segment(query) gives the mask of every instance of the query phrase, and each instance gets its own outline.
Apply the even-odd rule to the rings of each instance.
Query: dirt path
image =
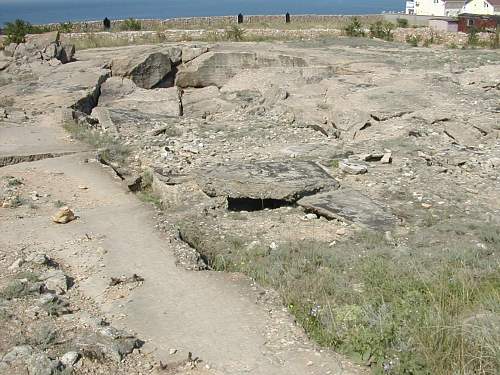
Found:
[[[10,127],[8,142],[2,142],[0,154],[23,155],[31,148],[45,152],[75,151],[75,154],[7,166],[0,168],[0,177],[10,175],[23,179],[26,191],[35,191],[53,200],[60,200],[71,206],[80,218],[66,226],[51,223],[50,216],[55,210],[53,205],[39,203],[38,209],[24,213],[14,210],[0,210],[1,233],[0,247],[14,251],[23,246],[39,247],[68,266],[75,278],[76,284],[86,295],[96,300],[113,325],[131,330],[147,342],[144,349],[153,353],[160,362],[167,363],[183,359],[191,352],[203,360],[203,371],[225,374],[351,374],[359,371],[332,352],[316,350],[282,307],[269,301],[268,295],[242,276],[209,272],[190,272],[176,267],[169,240],[154,229],[154,211],[127,191],[121,182],[111,173],[93,160],[93,154],[85,151],[82,145],[68,146],[67,139],[60,137],[27,137],[26,127]],[[127,286],[111,290],[108,286],[111,277],[141,275],[145,280],[141,286],[131,290]],[[55,129],[59,125],[53,116],[41,116],[30,123],[42,128]],[[35,134],[40,128],[32,127],[28,134]]]

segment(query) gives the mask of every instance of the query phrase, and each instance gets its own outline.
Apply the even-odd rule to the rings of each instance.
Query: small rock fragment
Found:
[[[13,262],[13,263],[10,267],[9,265],[9,270],[15,270],[20,268],[24,263],[25,262],[24,259],[20,258]]]
[[[56,223],[61,224],[65,224],[70,222],[76,219],[76,217],[73,212],[69,207],[63,207],[53,216],[52,220]]]
[[[44,281],[47,290],[55,292],[58,294],[65,294],[68,290],[68,279],[66,275],[60,270],[52,270],[47,272],[40,276],[40,279]]]
[[[381,163],[384,164],[388,164],[392,163],[392,152],[386,152],[383,156],[381,160]]]
[[[355,164],[350,162],[346,160],[342,160],[339,164],[340,169],[345,173],[355,175],[363,174],[367,173],[368,169],[366,166],[359,164]]]
[[[73,367],[78,361],[80,357],[79,353],[72,351],[64,354],[61,358],[61,363],[66,367]]]

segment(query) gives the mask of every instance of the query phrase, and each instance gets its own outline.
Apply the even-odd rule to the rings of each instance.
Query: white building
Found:
[[[468,0],[463,7],[461,13],[473,14],[488,15],[500,15],[500,0]]]
[[[437,16],[443,16],[445,17],[456,16],[461,13],[492,15],[500,15],[500,0],[411,0],[406,2],[406,14]]]
[[[461,11],[464,5],[464,0],[415,0],[411,1],[406,1],[406,13],[409,14],[423,15],[438,16],[455,16],[462,12]]]

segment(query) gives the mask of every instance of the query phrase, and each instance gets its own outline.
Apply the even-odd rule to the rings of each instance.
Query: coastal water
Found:
[[[157,18],[161,19],[177,17],[223,15],[246,14],[283,14],[287,12],[294,14],[367,14],[380,13],[384,11],[403,11],[405,2],[401,0],[269,0],[0,0],[0,27],[6,22],[19,18],[35,23],[43,23],[88,20],[100,20],[106,17],[113,19],[134,18]]]

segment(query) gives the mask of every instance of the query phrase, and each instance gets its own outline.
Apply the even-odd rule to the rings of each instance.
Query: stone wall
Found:
[[[176,18],[163,20],[153,19],[147,19],[139,20],[143,30],[185,29],[218,28],[223,28],[238,22],[236,16],[218,16],[216,17],[202,17]],[[341,28],[351,21],[354,16],[346,15],[291,15],[291,23],[287,25],[291,28],[297,27],[300,28],[304,26],[311,25],[322,26],[326,28]],[[244,17],[243,27],[263,26],[267,25],[271,26],[276,26],[281,24],[285,25],[285,15],[249,15]],[[73,32],[96,32],[103,31],[103,25],[102,21],[89,21],[83,22],[73,23]],[[361,15],[357,16],[363,24],[369,24],[379,20],[383,20],[387,15]],[[115,31],[120,30],[124,20],[111,20],[111,29]],[[51,24],[47,26],[57,28],[59,24]],[[413,24],[411,20],[409,24]]]
[[[173,42],[205,41],[210,42],[216,42],[224,39],[225,29],[214,29],[210,30],[204,29],[169,29],[161,31],[144,31],[110,32],[80,33],[61,34],[61,43],[75,44],[78,49],[127,45],[136,44],[149,44]],[[322,28],[302,29],[257,28],[246,30],[245,39],[249,41],[270,40],[295,40],[300,39],[305,40],[329,37],[340,37],[343,32],[339,29],[330,29]],[[468,35],[464,33],[437,31],[430,28],[398,28],[394,30],[394,41],[404,43],[414,35],[418,40],[418,45],[428,45],[437,44],[460,47],[467,44]],[[490,34],[486,33],[478,33],[479,42],[489,42]]]
[[[423,28],[399,28],[394,30],[394,41],[401,42],[406,42],[408,38],[415,37],[419,40],[419,45],[425,45],[426,43],[433,44],[439,44],[451,46],[452,45],[459,46],[463,46],[467,44],[468,34],[460,32],[456,32],[438,31],[428,27]],[[479,42],[489,42],[491,34],[487,33],[477,33]]]

